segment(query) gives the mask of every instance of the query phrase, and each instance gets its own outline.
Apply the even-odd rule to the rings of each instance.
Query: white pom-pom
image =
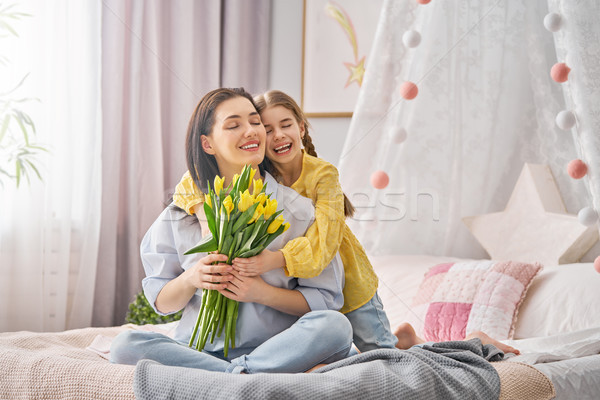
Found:
[[[559,14],[555,13],[548,13],[544,18],[544,25],[547,30],[551,32],[556,32],[561,29],[562,22],[562,18]]]
[[[596,211],[592,208],[590,207],[584,207],[579,211],[577,216],[579,221],[582,225],[589,226],[593,226],[598,220],[598,215]]]
[[[568,130],[572,128],[575,124],[576,123],[576,119],[574,113],[568,110],[563,110],[557,114],[555,121],[558,127],[564,130]]]
[[[420,44],[421,40],[421,36],[419,32],[413,30],[409,30],[403,34],[402,40],[405,46],[411,48],[417,47]]]
[[[405,141],[407,137],[407,133],[405,129],[402,127],[398,127],[393,133],[393,141],[398,144],[399,144]]]

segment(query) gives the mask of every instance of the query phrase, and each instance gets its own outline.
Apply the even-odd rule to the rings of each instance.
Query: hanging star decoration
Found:
[[[344,62],[344,64],[349,71],[350,75],[346,83],[345,87],[347,87],[355,81],[361,87],[365,71],[365,56],[359,59],[358,52],[358,47],[355,29],[350,18],[343,8],[333,2],[328,2],[325,8],[327,15],[337,21],[346,34],[353,50],[354,58],[354,63],[348,62]]]
[[[549,167],[545,165],[525,164],[504,211],[488,214],[463,218],[464,223],[493,260],[510,260],[526,262],[539,262],[545,265],[553,265],[579,262],[581,258],[598,240],[598,230],[594,227],[587,227],[579,223],[577,216],[568,214]]]

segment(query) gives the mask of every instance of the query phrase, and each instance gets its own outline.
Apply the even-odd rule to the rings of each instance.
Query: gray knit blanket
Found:
[[[478,338],[467,341],[445,342],[407,350],[381,349],[359,354],[321,368],[311,373],[285,374],[268,373],[237,375],[188,368],[165,366],[150,360],[141,360],[136,367],[134,377],[134,392],[137,400],[178,399],[261,399],[338,399],[342,400],[359,399],[474,399],[498,399],[500,392],[500,379],[496,371],[489,362],[503,359],[503,353],[491,345],[482,345]]]

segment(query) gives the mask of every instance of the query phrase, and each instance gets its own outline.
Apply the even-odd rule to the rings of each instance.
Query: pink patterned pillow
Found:
[[[538,263],[532,264],[511,261],[501,262],[486,260],[440,264],[432,267],[425,276],[413,301],[412,310],[418,320],[422,323],[422,327],[417,326],[417,331],[426,341],[463,340],[470,332],[481,331],[498,340],[511,339],[513,334],[518,310],[533,279],[543,267]]]

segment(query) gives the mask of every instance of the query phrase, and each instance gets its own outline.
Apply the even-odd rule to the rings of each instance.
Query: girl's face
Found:
[[[249,164],[256,168],[264,160],[266,134],[260,116],[250,101],[242,97],[235,97],[225,101],[218,106],[215,111],[215,122],[210,135],[202,137],[202,146],[204,151],[215,156],[221,174],[229,180],[235,173],[239,173],[245,164]]]
[[[279,105],[265,108],[261,114],[266,131],[266,155],[273,163],[280,164],[285,164],[296,161],[302,157],[302,139],[305,133],[305,129],[304,124],[299,124],[292,112],[283,106]]]

